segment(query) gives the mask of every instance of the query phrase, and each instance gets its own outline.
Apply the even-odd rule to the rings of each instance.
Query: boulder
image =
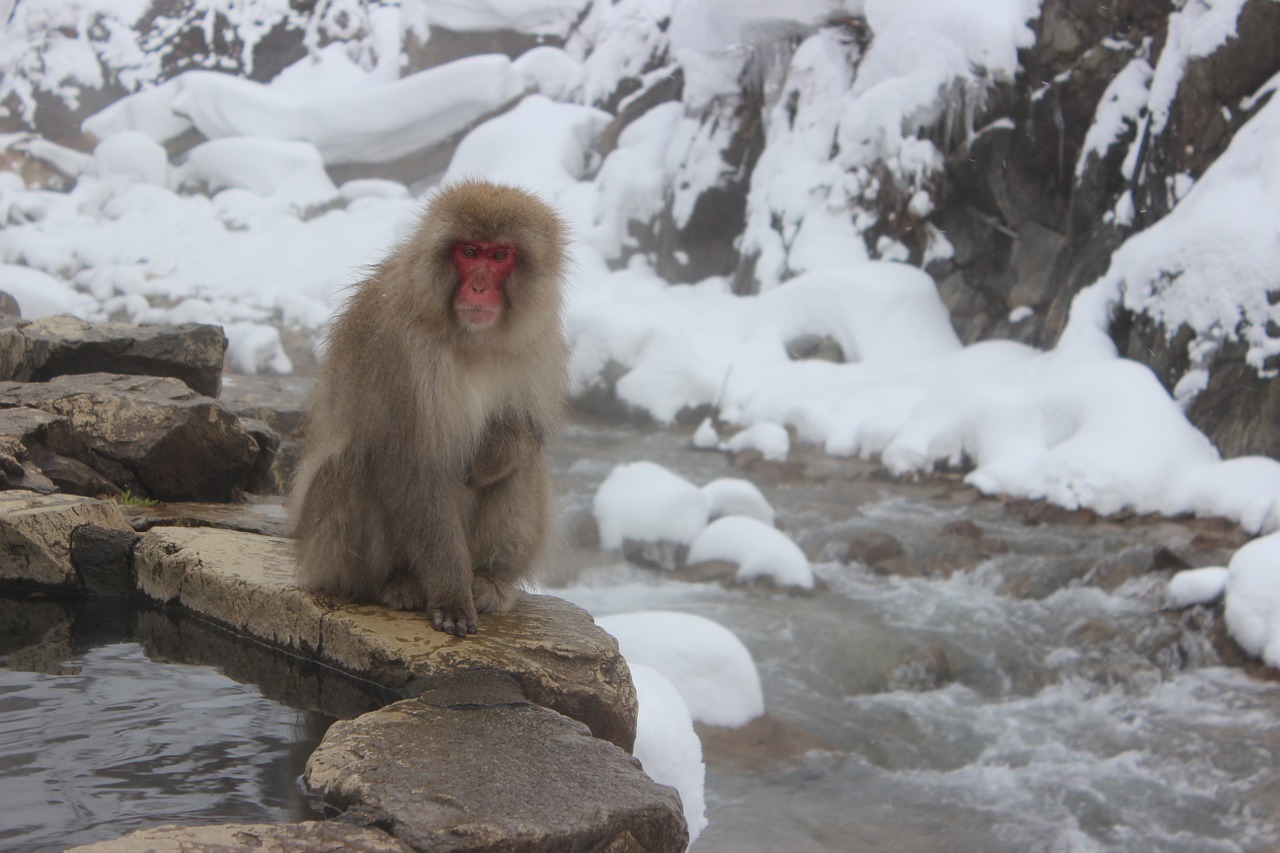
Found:
[[[161,603],[178,604],[237,632],[311,657],[408,695],[446,683],[462,672],[485,671],[505,673],[519,686],[525,699],[586,724],[594,735],[628,750],[633,745],[638,708],[630,674],[613,638],[597,627],[588,613],[561,599],[545,595],[523,595],[511,613],[481,615],[479,634],[461,639],[435,631],[422,613],[391,611],[379,605],[342,603],[305,592],[295,585],[292,541],[283,538],[204,528],[154,528],[143,535],[133,555],[138,587],[145,594]]]
[[[304,779],[307,789],[344,813],[344,821],[383,827],[416,849],[438,851],[561,851],[565,850],[678,851],[688,846],[689,838],[678,793],[647,778],[638,761],[616,746],[593,737],[584,725],[522,700],[518,687],[488,675],[454,688],[399,702],[349,721],[335,722],[307,763]]]
[[[69,419],[26,406],[18,406],[0,410],[0,476],[4,488],[26,489],[46,494],[60,491],[93,497],[104,495],[119,495],[120,489],[82,461],[90,458],[87,446],[77,433]]]
[[[215,400],[198,394],[177,379],[101,374],[61,376],[44,383],[0,382],[0,409],[30,408],[65,420],[66,425],[47,419],[34,418],[47,433],[65,438],[67,424],[76,439],[47,445],[55,456],[80,462],[120,488],[163,500],[227,501],[248,486],[263,449],[235,415]]]
[[[189,826],[167,825],[136,831],[117,839],[69,848],[77,853],[137,853],[142,850],[151,853],[228,853],[252,849],[261,853],[318,853],[322,851],[350,851],[354,853],[407,853],[412,849],[377,829],[329,822],[306,822],[282,825],[258,824],[229,824],[209,826]]]
[[[77,529],[87,525],[128,533],[132,531],[116,502],[63,495],[40,495],[19,491],[0,492],[0,581],[21,584],[35,584],[66,588],[79,588],[83,583],[72,561],[72,538]]]
[[[122,323],[91,323],[69,315],[57,315],[30,321],[12,321],[0,327],[0,380],[43,381],[62,375],[106,372],[132,375],[163,376],[179,379],[196,392],[211,397],[218,397],[227,339],[219,326],[191,323],[175,326],[140,326]]]

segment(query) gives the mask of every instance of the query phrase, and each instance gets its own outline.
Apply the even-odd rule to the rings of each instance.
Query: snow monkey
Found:
[[[435,629],[458,637],[477,632],[477,613],[502,612],[515,604],[516,583],[533,569],[550,535],[553,498],[543,446],[557,426],[564,408],[568,348],[560,320],[561,287],[567,261],[565,227],[549,206],[522,190],[481,181],[462,181],[436,191],[415,231],[359,284],[330,329],[308,415],[305,451],[293,486],[291,502],[301,586],[348,600],[380,602],[398,610],[426,610]]]

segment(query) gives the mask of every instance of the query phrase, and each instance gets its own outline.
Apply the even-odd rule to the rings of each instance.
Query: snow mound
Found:
[[[125,130],[142,131],[162,143],[193,127],[209,139],[246,136],[310,142],[329,164],[392,161],[441,141],[518,96],[523,90],[522,80],[506,56],[491,54],[464,58],[389,82],[371,80],[365,85],[333,90],[321,88],[296,91],[214,72],[189,71],[157,87],[121,99],[83,122],[84,129],[100,139]]]
[[[733,632],[714,621],[697,615],[667,611],[643,611],[599,617],[596,623],[617,639],[622,655],[628,662],[652,667],[669,679],[683,698],[693,719],[698,722],[725,727],[741,726],[765,712],[758,670],[750,653]]]
[[[1199,604],[1209,604],[1221,598],[1225,591],[1230,573],[1229,569],[1220,567],[1208,567],[1181,571],[1175,574],[1168,583],[1165,590],[1166,600],[1170,607],[1179,609]]]
[[[686,703],[674,685],[658,670],[643,664],[628,662],[637,695],[639,710],[633,755],[640,761],[645,771],[655,782],[673,787],[679,792],[692,843],[707,825],[705,813],[705,766],[702,760],[702,748]]]
[[[613,550],[620,548],[624,539],[644,541],[669,541],[688,545],[706,526],[710,511],[709,501],[703,491],[688,481],[655,463],[642,461],[616,466],[597,490],[593,503],[593,510],[599,529],[602,548]]]
[[[1280,534],[1273,534],[1250,542],[1237,551],[1230,561],[1226,592],[1225,618],[1229,632],[1246,652],[1273,667],[1280,667]]]
[[[725,449],[731,452],[750,450],[758,451],[767,461],[785,461],[790,449],[790,437],[785,427],[774,423],[763,422],[754,424],[735,434],[723,444]]]
[[[162,187],[167,185],[169,173],[168,156],[164,148],[147,135],[134,131],[128,131],[110,137],[100,142],[94,149],[93,156],[96,171],[100,176],[120,175],[129,179]]]
[[[226,364],[234,372],[251,375],[260,373],[287,374],[292,373],[292,363],[282,348],[279,332],[275,327],[262,324],[246,323],[229,323],[223,327],[228,339]]]
[[[184,164],[177,169],[176,179],[180,187],[203,186],[214,192],[229,188],[238,188],[305,208],[332,202],[339,193],[325,170],[323,160],[314,146],[304,142],[245,137],[212,140],[197,146],[190,151]]]
[[[756,579],[769,579],[779,586],[788,586],[811,590],[815,584],[810,563],[798,546],[783,533],[757,519],[744,516],[727,516],[710,523],[691,543],[687,560],[689,564],[721,559],[739,565],[736,578],[741,581]]]
[[[775,511],[758,488],[749,481],[737,478],[720,478],[703,485],[702,490],[708,500],[712,517],[735,515],[751,517],[769,526],[773,526],[775,521]]]
[[[754,324],[772,332],[782,344],[806,336],[830,336],[841,346],[846,362],[885,361],[901,364],[956,352],[962,347],[951,324],[950,315],[939,298],[934,280],[921,270],[902,264],[882,262],[863,262],[799,276],[759,297]]]
[[[719,447],[720,442],[717,430],[711,418],[707,417],[701,421],[692,438],[692,444],[695,448],[702,449],[714,449]]]
[[[0,265],[0,289],[14,297],[24,319],[36,319],[57,314],[71,314],[85,320],[102,320],[101,312],[93,299],[75,291],[59,279],[38,270],[6,263]]]

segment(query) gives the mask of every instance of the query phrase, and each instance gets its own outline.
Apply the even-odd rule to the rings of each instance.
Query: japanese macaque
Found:
[[[522,190],[480,181],[465,181],[443,188],[432,198],[416,231],[360,284],[331,328],[306,424],[306,449],[292,489],[291,510],[296,535],[299,580],[303,587],[347,600],[380,602],[395,609],[427,611],[434,629],[459,636],[477,632],[477,613],[502,612],[514,605],[517,583],[531,572],[545,548],[553,522],[553,498],[543,447],[560,422],[564,405],[568,349],[560,318],[562,280],[566,265],[566,228],[552,209]]]

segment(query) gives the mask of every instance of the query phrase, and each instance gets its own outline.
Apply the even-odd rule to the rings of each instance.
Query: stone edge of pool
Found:
[[[379,606],[345,604],[307,593],[294,586],[292,543],[280,537],[203,527],[158,527],[136,535],[115,501],[10,491],[0,493],[0,582],[90,593],[136,592],[166,606],[182,608],[247,637],[376,683],[405,698],[385,707],[333,725],[307,763],[303,784],[335,817],[329,821],[274,825],[159,826],[73,850],[218,850],[248,845],[267,850],[303,850],[338,844],[344,849],[461,851],[595,849],[617,851],[682,850],[689,837],[676,791],[651,781],[631,754],[638,709],[630,674],[613,638],[596,626],[587,612],[555,596],[526,594],[512,613],[482,616],[480,633],[463,640],[434,631],[421,614],[391,611]]]

